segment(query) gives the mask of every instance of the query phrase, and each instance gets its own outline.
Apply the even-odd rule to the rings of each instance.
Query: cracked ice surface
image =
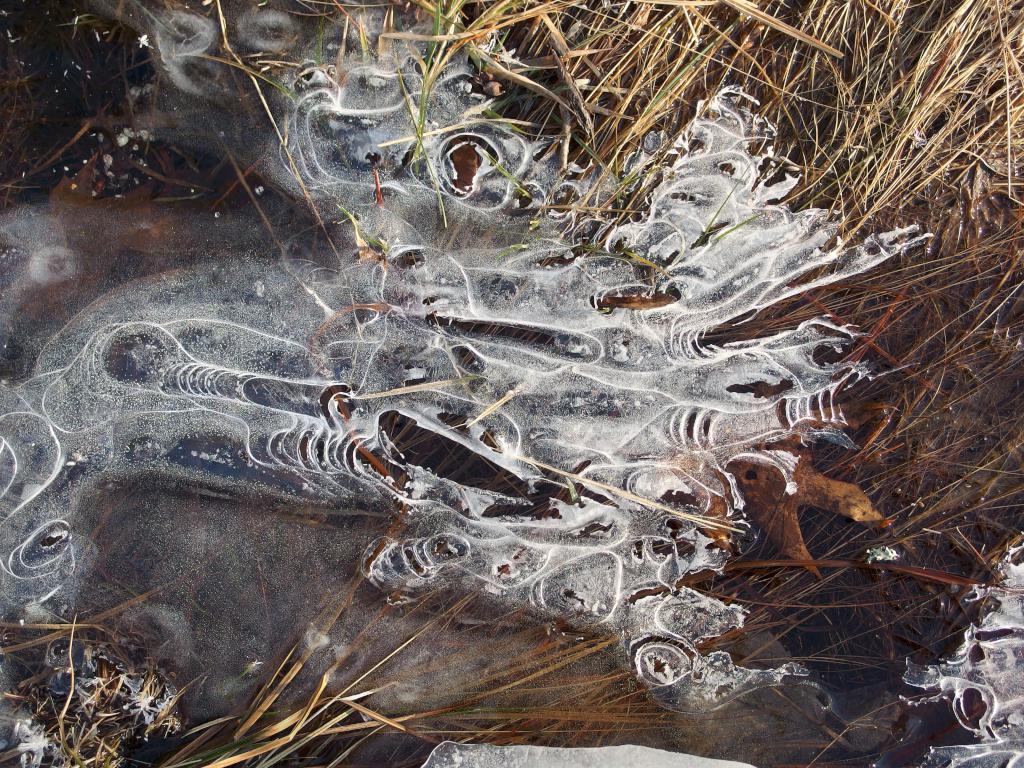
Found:
[[[822,210],[793,212],[778,203],[797,179],[769,184],[771,126],[751,113],[745,96],[729,89],[707,105],[675,147],[642,215],[622,223],[583,218],[558,207],[590,193],[600,203],[616,194],[581,168],[566,175],[503,123],[483,117],[483,98],[471,92],[469,64],[457,57],[428,89],[413,58],[391,53],[374,60],[341,51],[335,66],[297,68],[291,84],[298,96],[280,115],[288,144],[262,169],[295,195],[315,201],[340,246],[328,257],[290,239],[279,256],[239,254],[131,284],[94,303],[45,345],[29,378],[0,390],[0,503],[3,595],[7,612],[59,593],[72,601],[79,547],[75,511],[86,491],[109,479],[144,472],[219,490],[241,483],[286,500],[316,500],[342,510],[404,511],[402,534],[370,543],[361,562],[365,576],[391,596],[441,589],[482,592],[497,603],[619,635],[627,662],[667,707],[701,711],[799,670],[743,670],[724,651],[700,652],[701,643],[741,625],[744,613],[678,583],[685,574],[722,568],[726,556],[710,538],[743,504],[727,467],[736,458],[764,462],[791,478],[794,456],[761,447],[793,434],[807,440],[839,435],[846,422],[834,399],[840,385],[865,373],[860,366],[820,362],[821,350],[841,351],[853,332],[821,318],[767,337],[711,344],[705,332],[806,290],[871,268],[915,241],[907,229],[845,246]],[[208,57],[218,37],[208,17],[174,10],[152,30],[164,72],[185,95],[222,98],[221,78]],[[502,472],[505,485],[466,482],[403,448],[393,432],[398,421]],[[282,18],[244,16],[237,33],[267,47],[269,37],[294,32]],[[15,244],[33,265],[65,246],[37,236]],[[417,128],[410,105],[425,104],[425,124]],[[639,155],[633,167],[641,175],[649,158]]]
[[[948,698],[958,722],[977,737],[977,743],[932,748],[925,764],[937,768],[999,768],[1024,765],[1024,565],[1014,563],[1021,558],[1019,548],[1009,554],[1000,569],[1001,586],[975,590],[972,599],[986,599],[984,615],[978,624],[967,628],[962,645],[951,657],[937,665],[926,667],[910,665],[905,677],[908,683],[935,693],[933,699]]]

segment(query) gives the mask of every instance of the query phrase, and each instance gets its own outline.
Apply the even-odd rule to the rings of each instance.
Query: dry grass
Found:
[[[1022,530],[1024,403],[1018,372],[1024,349],[1020,206],[1024,173],[1024,8],[1005,0],[956,0],[885,3],[812,0],[798,4],[661,0],[619,2],[420,2],[434,22],[433,49],[425,64],[434,73],[463,47],[503,86],[494,110],[537,134],[557,138],[566,160],[594,161],[616,179],[626,159],[650,131],[678,134],[703,100],[726,84],[743,86],[778,127],[777,152],[794,163],[804,176],[790,202],[832,209],[849,235],[916,222],[935,234],[928,247],[865,275],[763,313],[748,326],[749,332],[768,331],[824,313],[865,331],[853,356],[874,361],[882,375],[846,394],[860,447],[855,453],[820,451],[816,463],[834,477],[857,482],[895,523],[884,532],[855,528],[822,512],[805,514],[805,534],[811,553],[825,565],[821,579],[779,560],[764,542],[733,562],[725,576],[698,586],[751,607],[750,629],[767,631],[833,684],[849,688],[879,684],[894,688],[908,656],[927,663],[953,643],[973,609],[962,601],[964,579],[984,581]],[[431,740],[444,736],[495,741],[558,740],[569,729],[591,744],[621,729],[665,727],[669,717],[625,690],[622,676],[592,679],[582,721],[577,688],[555,673],[577,653],[598,653],[604,640],[581,645],[542,638],[498,680],[484,681],[450,709],[395,717],[361,705],[364,688],[336,692],[315,684],[301,705],[280,710],[273,704],[300,676],[304,658],[288,658],[245,712],[194,734],[194,741],[166,760],[168,765],[344,764],[349,751],[366,734],[410,729]],[[91,20],[77,28],[48,28],[58,10],[21,31],[72,60],[88,57],[110,69],[111,80],[70,107],[51,105],[36,63],[8,49],[3,58],[0,186],[8,204],[53,186],[63,160],[74,154],[83,120],[101,116],[119,91],[114,71],[128,72],[144,58],[119,27]],[[500,691],[529,689],[547,676],[563,690],[551,705],[510,716],[488,704]],[[894,545],[917,573],[859,566],[868,547]],[[307,9],[341,25],[346,16],[332,3],[306,3]],[[634,201],[621,201],[613,216],[627,214]],[[82,40],[95,29],[102,43]]]
[[[110,643],[110,633],[95,626],[66,625],[48,626],[17,626],[17,636],[27,644],[16,658],[28,674],[5,696],[21,715],[28,715],[39,730],[34,750],[27,753],[23,747],[0,753],[0,764],[40,759],[45,764],[64,764],[87,768],[101,768],[120,764],[124,756],[143,748],[147,742],[164,740],[182,731],[177,706],[181,694],[170,686],[145,652],[125,638]]]
[[[370,621],[350,650],[325,668],[313,661],[316,646],[300,640],[275,666],[255,695],[229,715],[198,725],[172,741],[156,744],[163,768],[300,765],[376,764],[359,751],[381,733],[414,734],[408,742],[387,745],[396,766],[419,766],[430,748],[445,739],[514,743],[527,739],[542,743],[592,742],[613,729],[620,734],[670,728],[673,715],[646,701],[642,691],[626,684],[630,675],[598,662],[617,638],[580,638],[571,634],[552,633],[513,615],[452,635],[449,626],[471,613],[471,600],[443,601],[433,595],[404,610],[413,618],[405,634],[392,636],[378,655],[362,657],[360,647],[382,628]],[[133,639],[116,633],[112,611],[79,624],[8,626],[8,646],[31,673],[11,698],[41,723],[60,755],[81,768],[113,766],[166,731],[177,732],[176,695],[152,724],[142,727],[124,707],[123,676]],[[120,667],[99,673],[104,683],[96,693],[55,696],[52,691],[54,647],[61,659],[72,638],[89,657],[118,659]],[[400,715],[377,710],[376,700],[394,708],[388,692],[424,690],[434,703],[424,710],[406,703]],[[329,632],[353,596],[349,591],[319,617],[318,628]],[[439,694],[438,679],[460,680],[456,690]],[[140,676],[155,690],[163,684],[148,668]],[[481,648],[494,657],[494,663],[480,665]],[[453,675],[452,669],[472,669],[472,677]],[[348,682],[336,684],[340,671]]]
[[[971,2],[902,2],[880,9],[871,3],[805,2],[798,13],[770,4],[765,10],[842,54],[840,58],[735,11],[732,4],[651,1],[619,3],[607,9],[597,4],[566,8],[553,4],[531,3],[505,45],[520,61],[532,63],[521,71],[570,101],[578,94],[578,108],[566,115],[540,97],[523,110],[523,116],[548,125],[568,116],[574,140],[572,155],[592,157],[615,173],[650,130],[676,131],[687,123],[698,103],[727,84],[739,85],[761,101],[761,111],[779,126],[778,153],[797,164],[805,181],[792,197],[797,204],[832,208],[852,232],[874,215],[899,211],[905,221],[907,202],[922,194],[933,200],[939,189],[958,190],[979,167],[993,175],[991,189],[1019,200],[1021,135],[1024,107],[1020,91],[1024,17],[1011,3]],[[589,122],[573,118],[578,111],[590,114]]]

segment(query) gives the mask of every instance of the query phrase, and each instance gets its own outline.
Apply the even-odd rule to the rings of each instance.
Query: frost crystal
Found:
[[[59,758],[59,746],[46,736],[41,725],[27,719],[18,719],[13,722],[10,734],[10,745],[0,744],[5,749],[9,747],[13,750],[13,754],[18,757],[18,764],[24,768],[37,768]]]
[[[1019,549],[1009,554],[1000,569],[1001,587],[974,590],[973,599],[986,599],[984,615],[979,624],[968,628],[961,646],[952,657],[935,666],[925,667],[910,665],[905,678],[910,685],[936,692],[933,699],[948,698],[959,724],[978,737],[978,743],[932,748],[925,765],[935,768],[1000,768],[1020,765],[1024,754],[1024,565],[1013,563],[1021,558]]]
[[[497,603],[620,635],[627,660],[667,707],[709,709],[752,687],[778,682],[795,667],[763,671],[738,668],[724,651],[701,652],[701,643],[741,625],[743,612],[679,584],[685,574],[721,568],[726,557],[710,538],[743,503],[727,467],[735,459],[763,462],[792,478],[795,456],[762,446],[793,435],[812,440],[845,427],[834,394],[862,368],[820,361],[820,351],[840,351],[853,333],[823,318],[762,338],[708,343],[706,332],[808,289],[872,268],[912,242],[907,229],[845,248],[823,210],[793,212],[778,202],[796,181],[766,182],[776,168],[769,125],[751,114],[738,91],[727,90],[705,107],[676,146],[640,217],[630,221],[585,220],[571,212],[574,200],[612,201],[615,195],[580,168],[561,174],[536,146],[483,113],[488,103],[470,87],[471,68],[458,56],[428,84],[412,52],[395,46],[375,57],[357,48],[293,70],[294,100],[278,106],[282,143],[268,135],[262,173],[318,207],[333,246],[313,248],[298,235],[257,255],[239,253],[111,290],[45,344],[28,379],[0,390],[0,506],[4,596],[11,609],[69,587],[76,560],[76,511],[92,488],[134,472],[219,491],[241,485],[278,499],[327,503],[336,510],[405,511],[403,532],[368,544],[362,565],[365,576],[388,594],[444,589],[487,593]],[[150,29],[162,70],[181,93],[223,104],[226,74],[211,54],[220,36],[212,18],[175,10]],[[284,13],[251,11],[237,21],[238,49],[302,48],[301,32]],[[400,444],[401,431],[418,431],[504,479],[486,483],[441,468]],[[57,225],[36,225],[18,245],[51,273],[66,248]]]

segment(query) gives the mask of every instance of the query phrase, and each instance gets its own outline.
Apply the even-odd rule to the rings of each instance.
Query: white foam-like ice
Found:
[[[595,748],[557,748],[533,746],[514,746],[502,747],[490,745],[459,744],[454,742],[442,742],[431,754],[423,768],[752,768],[749,764],[712,759],[637,746],[618,746]]]
[[[819,351],[840,351],[854,333],[823,318],[762,338],[709,344],[705,332],[798,293],[870,269],[915,241],[908,229],[845,247],[823,210],[793,212],[779,202],[796,179],[769,184],[772,131],[737,90],[722,91],[663,158],[662,180],[650,191],[643,214],[625,222],[566,213],[559,205],[590,192],[599,204],[615,197],[585,173],[565,174],[505,123],[485,116],[466,58],[457,58],[427,84],[417,57],[394,46],[387,53],[339,52],[331,65],[295,67],[278,125],[287,142],[262,167],[298,198],[313,199],[338,246],[314,251],[297,236],[284,244],[284,255],[240,253],[113,290],[48,342],[30,379],[0,391],[0,538],[5,606],[12,609],[69,587],[76,560],[75,510],[89,487],[142,471],[212,488],[243,484],[287,500],[315,499],[341,509],[403,511],[404,533],[369,545],[362,565],[365,577],[392,595],[439,589],[484,592],[497,602],[620,636],[628,662],[668,707],[709,709],[752,687],[778,682],[797,669],[750,670],[701,644],[741,625],[743,612],[678,583],[685,574],[721,568],[726,558],[708,534],[743,504],[727,467],[736,458],[764,462],[792,479],[793,457],[764,445],[793,435],[812,440],[846,426],[834,397],[841,384],[865,373],[860,365],[820,362]],[[217,32],[210,17],[175,10],[152,27],[162,70],[181,91],[219,99],[221,75],[207,77]],[[479,486],[403,452],[387,426],[399,418],[505,472],[519,491]],[[260,46],[301,34],[289,21],[253,12],[240,18],[239,38]]]
[[[1003,768],[1024,765],[1024,565],[1019,564],[1021,551],[1017,549],[1009,554],[999,569],[1000,587],[976,588],[970,599],[985,599],[982,619],[966,630],[963,643],[951,657],[934,666],[925,667],[910,665],[905,678],[910,684],[934,692],[933,699],[948,698],[959,724],[976,736],[977,743],[931,748],[925,764],[935,768]]]

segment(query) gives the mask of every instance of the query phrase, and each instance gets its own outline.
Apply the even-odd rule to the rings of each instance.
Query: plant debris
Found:
[[[127,765],[127,760],[149,741],[166,742],[183,729],[177,705],[181,694],[160,672],[144,652],[79,635],[72,632],[47,645],[31,672],[7,698],[17,706],[17,720],[8,756],[18,756],[23,766],[76,766],[80,768],[114,768]]]

